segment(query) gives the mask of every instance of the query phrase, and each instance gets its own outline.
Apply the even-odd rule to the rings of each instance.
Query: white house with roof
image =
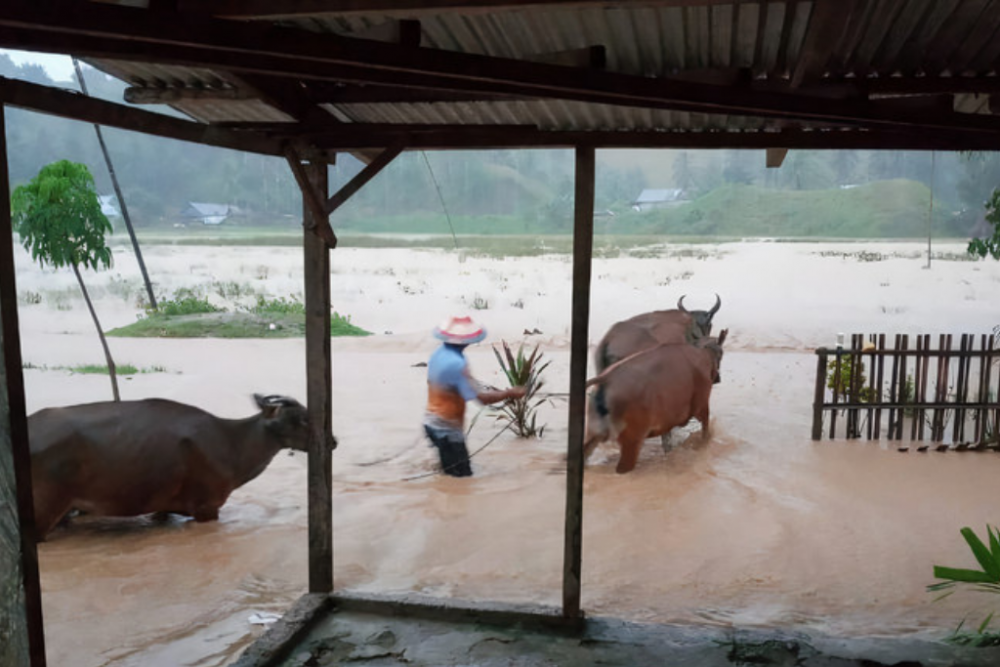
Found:
[[[219,225],[236,212],[233,206],[226,204],[195,202],[188,202],[188,204],[181,212],[181,216],[188,218],[200,220],[204,225]]]
[[[643,189],[632,205],[633,210],[643,212],[658,208],[663,208],[677,205],[687,200],[684,191],[678,188],[670,189]]]
[[[101,211],[107,218],[121,217],[121,213],[116,196],[112,194],[110,195],[98,195],[98,199]]]

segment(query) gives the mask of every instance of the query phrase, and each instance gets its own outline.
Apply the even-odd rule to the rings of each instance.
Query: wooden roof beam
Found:
[[[825,149],[836,150],[861,149],[961,151],[968,150],[1000,150],[1000,137],[991,135],[956,136],[950,132],[901,130],[822,130],[790,128],[779,131],[701,131],[697,132],[627,131],[564,131],[539,129],[531,126],[476,126],[466,125],[444,126],[414,126],[383,124],[347,124],[325,131],[317,131],[299,136],[303,141],[318,148],[336,151],[371,149],[394,145],[405,146],[405,150],[495,149],[504,148],[569,148],[581,144],[598,148],[775,149]]]
[[[734,0],[615,0],[614,4],[605,0],[178,0],[178,7],[180,11],[230,18],[284,18],[300,16],[359,14],[416,14],[422,12],[440,13],[444,12],[471,13],[526,9],[581,9],[591,7],[606,7],[612,4],[616,7],[633,5],[639,7],[704,7],[733,4]],[[760,0],[764,2],[776,2],[780,0]]]
[[[0,45],[100,57],[218,68],[236,72],[277,75],[298,79],[387,84],[465,92],[484,92],[622,106],[739,115],[887,128],[900,127],[1000,133],[1000,124],[993,118],[959,114],[902,116],[896,110],[883,112],[868,102],[811,99],[795,95],[739,90],[704,84],[680,82],[486,56],[407,47],[245,22],[187,19],[179,23],[153,18],[146,11],[95,5],[55,15],[40,10],[27,0],[5,0],[0,7]]]
[[[0,77],[0,102],[17,107],[70,119],[173,139],[231,149],[276,156],[283,156],[281,142],[259,135],[239,132],[121,105],[85,96],[81,94],[22,81]]]

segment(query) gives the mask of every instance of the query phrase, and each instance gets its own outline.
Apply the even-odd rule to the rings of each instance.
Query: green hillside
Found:
[[[615,225],[617,233],[623,233],[627,229],[649,233],[693,235],[750,236],[784,236],[870,238],[921,237],[927,234],[930,191],[923,183],[901,178],[845,188],[818,190],[774,190],[748,185],[728,185],[715,189],[697,200],[671,208],[619,215]],[[965,236],[967,231],[953,221],[951,211],[942,211],[938,201],[934,214],[933,232],[935,236]]]

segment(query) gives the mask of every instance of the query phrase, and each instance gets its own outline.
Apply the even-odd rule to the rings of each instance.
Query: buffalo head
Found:
[[[261,412],[260,417],[264,422],[265,428],[269,434],[281,441],[283,447],[301,451],[308,451],[309,422],[307,408],[293,398],[287,396],[254,394],[254,399]],[[328,444],[331,450],[336,448],[337,442],[334,436],[330,435]]]
[[[712,318],[721,306],[721,298],[716,293],[716,303],[710,310],[706,311],[701,310],[689,311],[684,307],[683,303],[686,295],[682,295],[677,304],[677,309],[683,313],[690,315],[692,318],[692,324],[691,333],[695,339],[698,339],[710,335],[712,326]]]

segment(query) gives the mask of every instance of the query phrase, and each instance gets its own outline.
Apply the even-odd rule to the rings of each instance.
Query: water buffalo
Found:
[[[260,412],[245,419],[223,419],[191,405],[163,399],[95,403],[44,409],[28,417],[34,504],[39,539],[43,538],[72,508],[94,515],[135,516],[150,513],[175,513],[193,517],[197,521],[213,521],[233,490],[260,475],[281,448],[306,450],[308,428],[306,408],[290,397],[253,395]],[[330,448],[337,446],[331,435]]]
[[[614,363],[642,350],[664,343],[692,343],[711,334],[712,318],[721,306],[721,299],[716,293],[716,304],[709,310],[688,311],[683,307],[684,296],[680,297],[676,309],[648,312],[614,324],[600,341],[595,352],[595,366],[598,374]]]
[[[693,417],[701,423],[702,438],[709,438],[709,401],[712,388],[718,375],[727,330],[723,330],[718,338],[704,337],[693,343],[667,343],[643,350],[615,363],[586,383],[597,388],[589,397],[584,444],[585,459],[601,441],[617,440],[620,448],[620,458],[616,468],[617,473],[627,473],[635,467],[642,443],[648,437],[668,434],[672,428],[685,425]]]

